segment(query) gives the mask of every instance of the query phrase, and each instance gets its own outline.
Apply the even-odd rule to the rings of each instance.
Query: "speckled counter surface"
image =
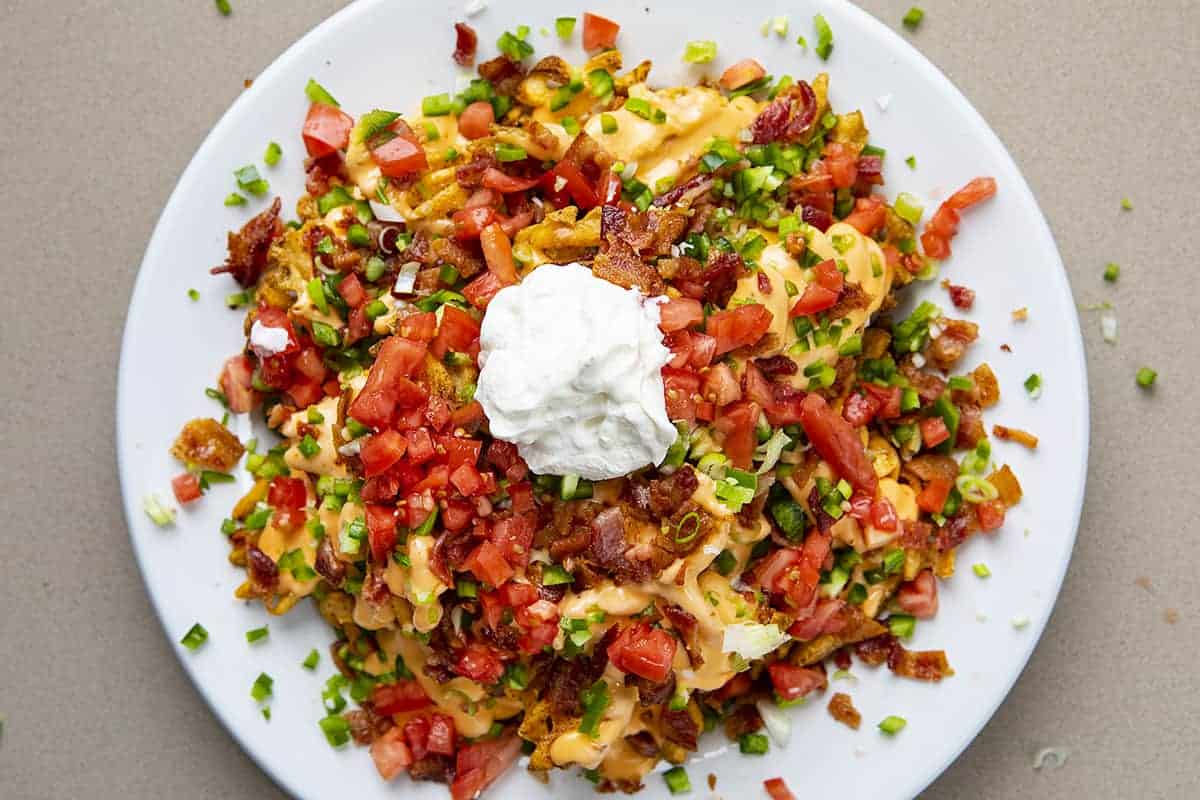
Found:
[[[4,292],[0,292],[0,350],[7,377],[0,385],[1,516],[8,521],[0,541],[0,711],[8,716],[0,746],[0,795],[8,800],[56,798],[262,798],[283,796],[227,735],[186,680],[153,614],[132,557],[120,508],[113,445],[113,409],[119,338],[135,272],[160,209],[191,154],[243,85],[301,34],[344,4],[338,0],[234,0],[235,16],[221,19],[210,0],[6,0],[0,34],[0,93],[6,104],[0,139]],[[980,736],[926,793],[925,798],[1200,798],[1200,684],[1194,663],[1200,644],[1194,435],[1200,354],[1192,284],[1197,266],[1196,186],[1200,177],[1200,121],[1194,86],[1200,63],[1200,4],[1183,0],[1062,0],[1056,3],[925,0],[926,22],[912,39],[972,100],[1014,154],[1050,220],[1080,304],[1113,301],[1120,321],[1120,344],[1104,343],[1095,313],[1082,313],[1092,397],[1092,450],[1086,506],[1070,571],[1049,628],[1015,690]],[[1033,754],[1047,745],[1068,748],[1071,757],[1061,769],[1033,771]],[[864,7],[897,29],[909,0],[869,0]],[[1133,384],[1142,363],[1158,368],[1158,387],[1145,393]],[[1100,279],[1108,260],[1124,267],[1115,287]]]

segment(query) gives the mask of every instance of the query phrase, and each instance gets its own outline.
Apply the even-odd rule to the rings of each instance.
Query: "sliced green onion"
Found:
[[[1137,385],[1143,388],[1149,388],[1155,383],[1157,376],[1157,372],[1151,368],[1143,366],[1137,371],[1136,378]]]
[[[980,578],[983,579],[990,577],[992,573],[986,564],[981,562],[973,565],[972,569],[975,575]]]
[[[319,454],[321,450],[321,446],[310,434],[306,434],[296,447],[304,457],[310,459]]]
[[[908,168],[916,170],[917,163],[916,159],[914,155],[910,155],[905,158],[905,163],[910,167]]]
[[[314,647],[301,663],[304,668],[310,670],[315,670],[319,662],[319,653]]]
[[[245,633],[246,642],[253,644],[267,638],[269,635],[269,626],[264,626],[262,627],[250,630]]]
[[[892,715],[887,717],[878,724],[879,730],[885,734],[890,736],[894,736],[906,727],[907,722],[904,718]]]
[[[769,749],[769,742],[766,735],[758,733],[745,733],[738,739],[739,749],[742,754],[763,755],[767,753]]]
[[[229,16],[232,12],[232,7],[229,0],[215,0],[215,4],[217,9],[222,16]]]
[[[347,230],[346,238],[349,243],[357,247],[367,247],[371,246],[371,237],[365,226],[358,223],[353,223]]]
[[[308,282],[306,289],[310,299],[313,303],[314,307],[323,314],[327,314],[329,310],[327,297],[322,282],[319,278],[314,278]]]
[[[617,132],[618,128],[618,124],[616,119],[612,114],[606,113],[602,113],[600,117],[602,133],[611,134]]]
[[[919,223],[923,214],[924,207],[915,196],[907,192],[901,192],[895,197],[894,209],[899,216],[915,226]]]
[[[1042,389],[1042,379],[1040,373],[1031,373],[1024,382],[1024,387],[1030,397],[1035,399],[1041,395]]]
[[[440,509],[436,507],[434,509],[418,527],[412,530],[412,535],[419,536],[430,535],[437,520],[439,515]]]
[[[580,126],[578,120],[573,116],[566,116],[561,119],[560,122],[566,133],[571,136],[577,136],[580,131]]]
[[[613,77],[607,70],[601,69],[597,69],[588,73],[588,83],[590,93],[595,97],[602,100],[611,96],[615,90],[615,86]]]
[[[860,355],[863,350],[863,339],[862,334],[855,334],[841,343],[838,348],[838,355],[846,357]]]
[[[456,594],[461,598],[474,598],[478,597],[478,584],[472,580],[464,578],[460,578],[456,580]]]
[[[683,62],[695,64],[704,64],[709,63],[715,58],[717,51],[717,43],[712,40],[696,40],[687,42],[683,58]]]
[[[893,614],[888,617],[889,630],[891,634],[899,638],[908,638],[912,636],[915,630],[915,625],[916,621],[914,616],[906,614]]]
[[[534,48],[523,39],[518,28],[517,35],[505,31],[497,41],[497,48],[512,61],[520,62],[534,53]]]
[[[916,6],[912,6],[905,14],[902,19],[902,24],[907,28],[915,31],[922,21],[925,14],[924,10]]]
[[[580,692],[580,700],[584,710],[580,723],[579,731],[592,738],[598,738],[598,726],[603,713],[611,703],[611,697],[607,682],[601,678],[594,683]]]
[[[905,562],[906,557],[904,549],[897,548],[888,551],[884,556],[882,564],[884,570],[886,574],[894,574],[899,572],[902,568]]]
[[[1127,197],[1121,199],[1121,208],[1126,211],[1130,211],[1134,209],[1131,200]]]
[[[310,77],[305,88],[305,92],[311,102],[316,103],[320,103],[336,107],[340,107],[340,103],[320,84]]]
[[[1030,618],[1026,615],[1019,615],[1012,618],[1011,623],[1014,629],[1020,630],[1026,627],[1030,624]]]
[[[527,687],[529,683],[529,668],[524,664],[517,662],[507,666],[501,681],[507,686],[517,691],[521,691]]]
[[[273,678],[264,672],[257,677],[252,686],[251,695],[256,701],[261,702],[271,697],[273,690]]]
[[[1103,275],[1104,280],[1111,283],[1117,281],[1120,273],[1120,267],[1118,264],[1109,262],[1106,266]]]
[[[999,496],[999,492],[993,484],[987,480],[976,475],[960,475],[956,478],[955,485],[964,500],[976,504],[994,500]]]
[[[274,166],[278,164],[281,159],[282,153],[282,148],[277,142],[271,141],[267,147],[263,157],[264,162],[269,166]]]
[[[237,192],[233,192],[226,196],[224,200],[224,205],[230,207],[243,205],[247,202],[245,197]]]
[[[495,154],[497,159],[501,162],[511,162],[523,160],[527,158],[527,153],[523,147],[502,142],[495,146]]]
[[[321,216],[325,216],[334,209],[354,202],[353,198],[349,193],[344,186],[338,185],[333,187],[326,193],[317,199],[317,205],[318,211]]]
[[[444,116],[450,114],[453,109],[453,104],[450,97],[446,92],[441,94],[428,96],[422,99],[422,114],[426,116]]]
[[[555,31],[558,36],[563,39],[569,38],[573,33],[576,23],[576,17],[558,17],[555,21]]]
[[[193,288],[189,288],[187,292],[188,298],[194,302],[200,300],[200,295],[199,291]]]
[[[660,109],[654,106],[648,101],[643,98],[630,97],[626,101],[624,108],[634,114],[642,118],[657,124],[661,124],[666,121],[666,114]]]
[[[728,549],[723,549],[713,562],[713,565],[717,572],[724,576],[728,576],[735,570],[738,565],[737,557]]]
[[[201,624],[197,622],[188,630],[180,641],[180,644],[190,651],[195,651],[207,641],[208,637],[208,632]]]
[[[681,766],[676,766],[664,772],[663,775],[664,780],[671,794],[677,794],[686,793],[691,791],[691,786],[689,778],[685,769]]]
[[[325,347],[339,347],[341,339],[338,331],[328,324],[314,320],[312,323],[312,334],[315,341]]]
[[[568,585],[574,583],[574,576],[562,567],[554,564],[543,566],[542,575],[542,584],[546,586],[561,585]]]
[[[372,321],[386,314],[388,310],[387,306],[382,300],[374,299],[364,307],[364,313],[368,320]]]
[[[164,527],[172,524],[175,520],[175,510],[165,505],[156,494],[149,494],[143,498],[143,509],[147,515],[154,523],[160,527]]]
[[[827,60],[832,52],[834,46],[832,29],[822,14],[816,14],[813,21],[817,34],[817,44],[815,48],[816,54],[823,60]]]
[[[350,730],[349,723],[342,717],[336,714],[330,714],[319,721],[319,725],[331,747],[338,748],[348,743],[350,739]]]

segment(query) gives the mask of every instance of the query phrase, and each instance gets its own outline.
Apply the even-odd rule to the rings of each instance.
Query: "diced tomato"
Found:
[[[758,342],[770,327],[772,320],[772,313],[763,304],[747,304],[713,314],[708,319],[705,332],[716,339],[714,357],[718,357],[739,347],[752,345]]]
[[[441,489],[445,487],[449,484],[449,469],[446,465],[440,464],[436,464],[430,468],[425,476],[413,487],[413,491],[419,493],[427,491],[433,491]]]
[[[494,110],[492,104],[486,101],[478,101],[470,104],[462,111],[458,118],[458,130],[465,138],[473,140],[485,137],[490,133],[490,128],[495,120]]]
[[[442,317],[437,336],[430,345],[430,353],[441,361],[449,351],[465,352],[475,340],[479,338],[481,328],[480,323],[464,310],[448,304],[442,308]]]
[[[299,509],[305,507],[307,500],[307,492],[305,481],[301,478],[295,478],[283,476],[277,476],[271,479],[268,491],[268,504],[274,509]]]
[[[401,178],[409,176],[428,168],[428,161],[424,150],[411,132],[407,134],[400,134],[372,150],[371,156],[383,175],[392,178]]]
[[[482,406],[478,401],[473,401],[454,410],[451,415],[451,426],[455,429],[461,429],[467,432],[473,432],[481,425],[485,418]]]
[[[481,440],[462,437],[438,435],[437,442],[445,454],[449,468],[452,472],[464,465],[477,466],[482,447]]]
[[[409,432],[408,436],[407,457],[408,462],[414,465],[418,465],[434,457],[436,453],[433,438],[427,428],[416,428]]]
[[[174,496],[179,503],[186,504],[201,498],[202,494],[199,478],[193,473],[185,472],[172,479],[171,483]]]
[[[840,142],[830,142],[825,145],[823,152],[825,164],[833,180],[834,187],[839,189],[852,187],[857,180],[858,170],[858,155],[851,146]]]
[[[541,183],[541,176],[530,178],[519,178],[511,176],[494,167],[489,167],[482,176],[482,185],[505,194],[526,191]]]
[[[929,417],[921,420],[919,424],[923,447],[930,449],[935,447],[949,439],[949,432],[944,421],[941,417]]]
[[[673,299],[659,305],[660,320],[659,327],[665,333],[689,328],[704,321],[703,305],[698,301],[690,298],[683,297]]]
[[[953,485],[952,481],[942,478],[934,478],[928,482],[917,496],[916,503],[920,509],[929,513],[941,513],[949,496],[950,491]]]
[[[298,354],[293,363],[294,369],[310,381],[319,385],[324,382],[327,372],[319,351],[313,347],[306,347]]]
[[[225,396],[231,411],[235,413],[247,413],[253,410],[262,400],[261,394],[253,388],[253,365],[246,355],[238,355],[230,358],[225,362],[219,380],[221,390]]]
[[[886,498],[881,497],[872,503],[871,512],[871,520],[873,525],[880,530],[885,531],[896,531],[898,527],[898,518],[896,510],[890,501]]]
[[[414,680],[400,680],[393,684],[378,685],[374,689],[371,696],[371,701],[376,712],[385,716],[418,710],[427,706],[432,702],[418,682]]]
[[[302,137],[309,156],[319,158],[329,155],[348,146],[350,133],[354,125],[354,119],[336,107],[322,103],[314,103],[310,107],[302,129]]]
[[[882,199],[874,196],[857,198],[854,209],[843,221],[856,229],[861,233],[869,236],[882,227],[886,220],[886,205]]]
[[[535,506],[535,501],[532,486],[529,482],[519,482],[509,485],[507,491],[512,503],[512,509],[515,513],[520,514],[534,510]]]
[[[691,357],[691,332],[683,329],[666,334],[662,343],[671,351],[672,356],[667,365],[678,370],[688,365]]]
[[[795,638],[802,641],[810,641],[824,634],[840,632],[846,625],[845,617],[839,613],[845,606],[845,602],[838,598],[826,598],[817,603],[806,615],[802,613],[788,629],[788,633]]]
[[[485,739],[458,749],[454,781],[450,785],[451,800],[473,800],[515,763],[521,751],[521,739],[511,731],[495,739]]]
[[[763,66],[756,60],[751,57],[737,62],[726,69],[722,74],[719,80],[720,87],[728,91],[732,91],[758,80],[765,76],[766,72]]]
[[[826,310],[836,304],[838,297],[838,292],[832,291],[816,283],[806,285],[805,290],[798,301],[794,304],[789,313],[789,317],[795,317],[815,314]]]
[[[716,341],[715,337],[692,331],[690,335],[691,339],[691,351],[688,364],[694,369],[703,369],[711,364],[716,352]]]
[[[378,737],[371,743],[369,752],[379,774],[384,781],[390,781],[408,768],[413,762],[413,755],[404,739],[404,731],[398,727],[393,727]]]
[[[752,464],[752,458],[756,445],[755,428],[758,420],[759,406],[751,401],[741,401],[721,409],[714,423],[714,427],[723,434],[722,449],[733,465],[741,469],[749,469]]]
[[[700,389],[701,379],[696,373],[690,370],[673,369],[665,366],[662,371],[667,412],[670,420],[685,420],[692,423],[695,419],[695,398]]]
[[[518,640],[518,648],[523,654],[532,655],[539,653],[546,647],[552,645],[557,636],[559,627],[557,618],[553,621],[529,628]]]
[[[403,724],[403,734],[414,760],[423,759],[429,752],[428,746],[431,726],[430,717],[424,714],[420,714],[412,717]]]
[[[741,399],[741,388],[739,382],[728,365],[724,363],[719,363],[709,368],[704,374],[701,393],[705,400],[713,403],[717,406],[724,406]]]
[[[494,272],[489,271],[477,277],[465,286],[462,291],[463,296],[474,306],[481,309],[486,309],[492,298],[505,286]]]
[[[426,491],[428,487],[421,485],[430,480],[427,476],[418,481],[411,489],[405,499],[404,511],[407,526],[411,528],[419,527],[429,516],[435,508],[435,503],[430,493]],[[440,468],[444,471],[444,467]]]
[[[834,260],[830,259],[818,263],[813,268],[815,280],[818,285],[839,295],[844,287],[844,276],[838,268]]]
[[[477,642],[472,642],[459,654],[453,670],[458,674],[486,685],[495,683],[502,675],[504,671],[504,666],[499,656],[492,648],[485,644]]]
[[[780,698],[786,701],[796,700],[827,684],[827,680],[823,672],[816,669],[793,665],[783,661],[775,661],[768,665],[768,671],[773,687]]]
[[[403,457],[407,444],[405,438],[399,433],[393,430],[388,430],[370,436],[361,447],[359,455],[363,466],[363,477],[370,477],[383,473],[389,469]]]
[[[896,594],[896,601],[902,610],[918,618],[926,619],[935,616],[938,608],[938,597],[936,580],[931,570],[923,569],[914,580],[901,585]]]
[[[338,292],[351,308],[357,308],[367,301],[367,295],[365,289],[356,274],[352,273],[342,279],[337,288]]]
[[[867,381],[861,386],[877,402],[877,410],[875,416],[880,419],[891,419],[899,416],[901,412],[901,399],[902,393],[900,387],[896,386],[883,387]]]
[[[514,574],[514,570],[504,557],[500,549],[488,540],[478,545],[468,556],[463,565],[465,569],[472,572],[479,580],[492,586],[501,586]]]
[[[467,497],[472,497],[483,494],[483,482],[479,472],[475,467],[469,464],[463,464],[451,472],[449,479],[451,484],[463,495]]]
[[[397,521],[394,507],[386,505],[367,503],[365,507],[368,536],[372,556],[375,563],[381,565],[389,565],[389,559],[396,543],[396,529]]]
[[[872,498],[860,492],[855,492],[848,502],[850,506],[849,515],[860,522],[867,522],[871,519]]]
[[[589,210],[599,204],[600,199],[595,189],[579,169],[568,161],[560,161],[550,172],[552,184],[558,178],[562,178],[565,182],[565,190],[571,197],[580,209]]]
[[[749,672],[743,672],[735,675],[731,678],[714,692],[714,696],[718,701],[723,702],[736,697],[741,697],[751,690],[753,682]]]
[[[455,754],[457,741],[457,733],[454,723],[453,718],[445,714],[434,712],[429,717],[429,729],[427,743],[428,752],[441,755],[450,756]]]
[[[838,476],[844,478],[855,488],[871,496],[875,495],[878,483],[872,464],[855,429],[833,411],[819,394],[809,393],[802,402],[800,423],[818,455],[830,465]]]
[[[433,396],[428,399],[423,415],[426,422],[435,430],[440,431],[444,430],[450,421],[451,415],[448,403],[446,400],[438,396]]]
[[[613,643],[609,645],[607,652],[610,662],[619,669],[657,683],[663,681],[671,673],[677,642],[671,634],[660,628],[655,628],[644,622],[640,622],[625,627]]]
[[[976,516],[981,530],[987,532],[993,531],[1001,527],[1005,521],[1006,509],[1003,503],[999,500],[993,500],[975,505]]]
[[[843,407],[843,417],[853,428],[861,427],[873,420],[879,408],[879,402],[873,395],[857,392],[853,392],[846,397]]]
[[[583,29],[582,40],[584,49],[589,51],[593,50],[613,48],[620,28],[619,24],[614,21],[602,16],[585,11],[583,15]]]
[[[532,546],[534,534],[534,525],[529,519],[522,515],[515,516],[497,520],[491,534],[491,541],[509,563],[514,566],[521,566],[528,562]]]
[[[797,800],[787,786],[783,779],[777,777],[768,779],[764,781],[764,787],[768,794],[772,800]]]
[[[622,182],[619,175],[610,170],[605,172],[600,181],[598,188],[602,203],[605,205],[618,205],[620,201],[623,188]]]
[[[384,340],[363,388],[348,407],[348,415],[364,425],[378,430],[389,426],[398,407],[402,409],[412,406],[415,399],[424,397],[425,392],[407,379],[423,364],[426,345],[397,336],[393,336]]]
[[[452,214],[451,219],[455,227],[454,237],[461,240],[479,239],[483,230],[494,223],[497,218],[496,210],[489,206],[477,206],[472,208],[465,208]]]
[[[994,195],[997,190],[995,179],[988,177],[980,177],[974,179],[961,189],[956,192],[941,205],[920,237],[926,255],[932,258],[941,259],[949,257],[951,253],[949,242],[956,234],[960,217],[959,212]]]
[[[471,521],[476,515],[475,505],[468,501],[457,499],[450,499],[442,510],[441,521],[444,528],[451,531],[461,531],[470,525]]]

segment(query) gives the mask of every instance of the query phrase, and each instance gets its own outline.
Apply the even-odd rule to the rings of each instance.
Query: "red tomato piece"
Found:
[[[417,342],[428,342],[434,338],[437,328],[437,316],[435,312],[421,312],[405,317],[399,321],[398,334],[403,337]]]
[[[319,351],[313,347],[306,347],[298,354],[293,363],[295,370],[310,381],[319,385],[323,383],[327,372]]]
[[[457,470],[460,466],[467,465],[475,467],[478,463],[482,448],[481,440],[462,437],[438,435],[437,440],[438,444],[444,452],[451,472]]]
[[[720,87],[728,91],[732,91],[758,80],[765,76],[766,72],[763,66],[756,60],[751,57],[737,62],[726,69],[722,74],[719,80]]]
[[[990,177],[976,177],[945,201],[945,205],[959,211],[964,210],[995,195],[997,191],[997,185],[995,179]]]
[[[715,337],[695,332],[690,332],[691,342],[691,351],[688,364],[695,369],[703,369],[711,364],[716,352],[716,341]]]
[[[401,434],[393,430],[388,430],[370,436],[361,447],[359,456],[363,466],[363,476],[369,478],[387,471],[402,458],[407,446],[407,442]]]
[[[659,327],[665,333],[686,329],[703,322],[704,318],[703,306],[699,301],[691,298],[682,297],[673,299],[659,305],[660,318]]]
[[[462,111],[458,118],[458,130],[465,138],[473,140],[485,137],[490,133],[490,129],[495,120],[494,109],[491,103],[486,101],[478,101],[470,104]]]
[[[857,198],[853,211],[842,221],[856,229],[864,235],[871,235],[885,225],[886,217],[886,205],[882,199],[874,196]]]
[[[502,675],[504,671],[504,666],[498,654],[492,648],[485,644],[477,642],[472,642],[460,653],[454,667],[454,671],[458,674],[486,685],[495,683]]]
[[[923,569],[914,580],[901,585],[896,595],[897,604],[907,613],[922,619],[932,618],[936,614],[938,607],[938,597],[936,580],[930,569]]]
[[[403,734],[414,759],[419,760],[424,758],[429,753],[428,746],[431,725],[429,716],[422,714],[411,717],[403,726]]]
[[[1006,514],[1006,508],[1000,500],[993,500],[975,505],[976,516],[981,530],[985,532],[994,531],[1003,525]]]
[[[369,752],[379,774],[384,781],[390,781],[406,770],[414,761],[413,755],[404,740],[404,731],[398,727],[394,727],[378,737],[371,743]]]
[[[600,200],[596,190],[579,169],[574,165],[566,161],[561,161],[548,173],[551,177],[551,183],[557,182],[557,178],[561,178],[565,183],[565,190],[571,197],[580,209],[589,210],[599,204]]]
[[[747,304],[713,314],[708,319],[705,332],[716,339],[714,358],[718,357],[739,347],[755,344],[768,330],[772,321],[772,313],[763,304]]]
[[[418,465],[434,457],[436,452],[433,438],[427,428],[416,428],[409,432],[408,437],[407,458],[408,462],[414,465]]]
[[[356,274],[352,273],[343,278],[338,285],[337,289],[339,294],[351,308],[356,308],[364,304],[368,298],[365,289]]]
[[[467,432],[473,432],[481,425],[485,418],[482,406],[478,401],[474,401],[452,411],[450,423],[455,430],[460,429]]]
[[[764,787],[770,797],[774,800],[796,800],[794,796],[787,786],[783,779],[777,777],[768,779],[764,781]]]
[[[479,471],[473,466],[469,464],[463,464],[451,472],[449,478],[450,482],[463,496],[472,497],[483,494],[484,484]]]
[[[901,401],[902,393],[900,387],[895,386],[883,387],[873,383],[867,382],[860,387],[873,397],[877,404],[877,410],[875,416],[880,419],[891,419],[899,416],[901,412]]]
[[[283,476],[276,476],[271,480],[268,491],[268,504],[274,509],[301,509],[307,504],[307,492],[305,481],[301,478],[295,478]]]
[[[780,698],[786,701],[796,700],[827,684],[826,676],[820,670],[793,665],[783,661],[775,661],[768,665],[768,671],[773,687]]]
[[[302,129],[302,137],[309,156],[318,159],[348,147],[350,133],[354,125],[354,119],[336,107],[322,103],[314,103],[310,107]]]
[[[534,524],[524,516],[513,516],[496,521],[491,534],[491,541],[509,563],[514,566],[521,566],[528,562],[534,535]]]
[[[858,157],[854,149],[849,145],[839,142],[828,142],[823,150],[824,162],[833,180],[834,187],[839,189],[852,187],[857,180],[858,172]]]
[[[830,408],[824,399],[815,393],[807,394],[802,402],[800,423],[818,455],[830,465],[836,474],[845,479],[855,488],[871,496],[875,496],[878,483],[872,464],[856,431]]]
[[[486,309],[492,298],[505,286],[494,272],[488,271],[474,279],[463,288],[462,293],[467,300],[474,306],[480,309]]]
[[[953,485],[952,481],[942,478],[934,478],[928,482],[917,496],[916,503],[920,509],[929,513],[941,513],[946,503]]]
[[[473,800],[516,762],[521,752],[521,739],[511,731],[495,739],[485,739],[458,749],[454,781],[450,787],[452,800]]]
[[[199,478],[194,473],[186,472],[172,479],[171,483],[173,492],[177,501],[182,504],[190,503],[200,498],[202,494]]]
[[[479,338],[481,328],[480,323],[464,310],[448,304],[442,308],[442,317],[437,336],[430,345],[430,353],[440,361],[449,351],[466,352],[474,341]]]
[[[794,304],[789,313],[789,317],[793,317],[815,314],[828,309],[835,305],[839,294],[815,283],[808,285],[798,301]]]
[[[444,528],[451,531],[460,531],[469,526],[472,520],[476,515],[476,509],[474,504],[464,500],[450,499],[441,513],[441,521]]]
[[[741,399],[741,388],[739,382],[728,365],[724,363],[718,363],[707,370],[704,374],[701,393],[705,400],[713,403],[717,406],[724,406]]]
[[[593,50],[613,48],[621,26],[611,19],[585,11],[583,15],[583,29],[582,40],[584,49],[589,51]]]
[[[518,514],[522,514],[534,510],[536,506],[532,486],[529,482],[517,482],[519,483],[510,484],[507,491],[511,501],[513,511]]]
[[[219,380],[221,390],[225,396],[231,411],[235,413],[249,413],[263,400],[261,394],[253,388],[253,364],[245,354],[231,357],[224,364]]]
[[[813,268],[815,280],[818,285],[836,294],[840,294],[844,287],[844,276],[838,268],[835,261],[831,259],[817,263]]]
[[[393,336],[384,340],[364,386],[349,407],[348,414],[359,422],[377,430],[389,426],[398,407],[402,409],[411,407],[416,399],[423,399],[425,392],[407,379],[423,364],[426,345],[397,336]]]
[[[943,259],[951,255],[949,242],[957,234],[957,227],[960,220],[959,212],[993,196],[997,190],[995,179],[988,177],[980,177],[974,179],[961,189],[956,192],[941,205],[920,237],[926,255],[932,258]]]
[[[886,498],[881,497],[872,503],[871,512],[871,518],[873,526],[880,530],[887,531],[896,531],[899,523],[897,513],[892,503]]]
[[[613,665],[625,672],[634,674],[656,683],[665,680],[671,671],[677,644],[676,638],[661,628],[654,628],[643,621],[624,628],[613,643],[608,647],[607,654]]]
[[[853,427],[861,427],[871,421],[875,416],[880,407],[878,401],[873,395],[854,392],[846,397],[843,407],[843,418]]]
[[[402,178],[412,175],[428,168],[428,162],[425,152],[415,137],[410,133],[401,134],[371,150],[371,156],[383,175],[393,178]]]
[[[492,586],[501,586],[514,574],[514,570],[498,547],[489,541],[485,541],[476,547],[468,556],[463,565],[465,569],[473,573],[479,580]]]
[[[722,449],[732,464],[740,469],[749,469],[752,464],[752,458],[756,445],[755,428],[758,419],[759,409],[758,404],[748,401],[742,401],[730,405],[720,411],[714,423],[714,427],[723,434]]]
[[[496,210],[489,206],[478,206],[471,208],[465,208],[452,214],[451,219],[455,226],[455,237],[463,241],[480,238],[482,231],[496,221],[497,215]]]
[[[428,472],[423,479],[418,482],[413,488],[414,492],[419,493],[441,489],[447,486],[449,482],[449,469],[446,465],[440,464],[436,464],[430,468]],[[427,509],[432,511],[432,505]]]
[[[949,439],[949,432],[944,421],[941,417],[929,417],[922,419],[919,423],[919,427],[922,438],[923,447],[930,449],[935,447]]]
[[[429,729],[427,743],[428,752],[448,756],[455,755],[457,741],[457,733],[454,723],[453,718],[445,714],[437,713],[432,713],[429,718]]]
[[[696,373],[690,370],[674,369],[665,366],[662,371],[667,412],[670,420],[684,420],[694,423],[696,411],[696,400],[701,384],[701,379]]]
[[[523,634],[518,641],[518,648],[523,654],[532,655],[539,653],[546,647],[552,645],[556,638],[559,626],[556,617],[555,621],[532,627]]]
[[[384,716],[418,710],[427,706],[432,702],[419,683],[415,680],[401,680],[393,684],[377,685],[372,693],[371,700],[376,712]]]
[[[530,178],[519,178],[511,176],[494,167],[489,167],[482,176],[482,186],[493,189],[504,194],[526,191],[538,185],[541,181],[541,176]]]
[[[397,540],[396,529],[397,521],[394,507],[386,505],[367,503],[365,507],[368,536],[372,557],[376,564],[387,565]]]

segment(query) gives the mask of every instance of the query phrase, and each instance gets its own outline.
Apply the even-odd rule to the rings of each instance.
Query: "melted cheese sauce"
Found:
[[[427,632],[436,628],[443,615],[443,608],[438,599],[439,595],[449,588],[431,570],[431,559],[435,538],[431,536],[421,536],[409,535],[406,547],[411,567],[403,566],[392,560],[384,572],[384,579],[392,593],[409,601],[413,605],[412,622],[417,631]]]
[[[652,188],[661,178],[677,178],[702,154],[707,143],[715,136],[737,142],[739,132],[749,126],[757,114],[759,106],[752,98],[742,97],[729,101],[716,90],[705,87],[674,87],[655,91],[641,83],[630,86],[629,97],[647,100],[652,106],[665,112],[666,120],[660,124],[642,118],[624,107],[608,113],[617,121],[617,131],[604,134],[600,114],[594,116],[585,124],[585,131],[615,158],[628,164],[636,162],[638,179]]]
[[[307,409],[293,413],[280,429],[283,435],[293,442],[284,454],[284,461],[294,470],[300,470],[319,475],[327,475],[339,478],[347,478],[349,474],[343,464],[339,463],[332,428],[338,418],[338,397],[326,397],[312,406],[324,417],[322,422],[314,424],[308,422]],[[301,423],[316,431],[313,437],[320,447],[320,451],[310,458],[304,455],[299,449],[299,442],[303,439],[298,434]]]
[[[624,681],[624,674],[610,664],[603,676],[609,686],[611,701],[597,726],[597,734],[594,738],[580,731],[572,731],[557,737],[550,747],[550,758],[559,766],[578,764],[588,769],[599,766],[609,748],[626,734],[636,708],[637,690],[619,685]]]

